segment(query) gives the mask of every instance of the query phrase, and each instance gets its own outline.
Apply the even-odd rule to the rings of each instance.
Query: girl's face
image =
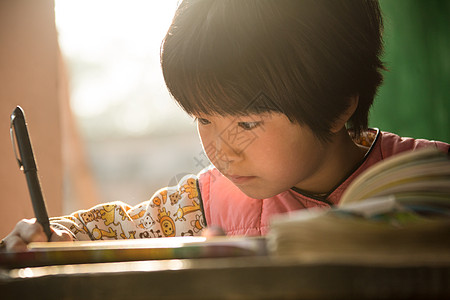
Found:
[[[274,196],[295,186],[308,191],[310,187],[318,187],[326,172],[326,166],[324,162],[326,147],[317,139],[309,128],[292,122],[282,113],[266,113],[239,117],[228,116],[202,115],[196,116],[199,134],[203,148],[209,159],[220,172],[236,185],[239,189],[252,198],[260,199]]]

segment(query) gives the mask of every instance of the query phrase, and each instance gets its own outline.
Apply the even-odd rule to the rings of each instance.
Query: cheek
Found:
[[[293,153],[289,153],[290,149],[282,144],[279,144],[276,139],[270,139],[268,140],[259,138],[244,151],[247,159],[255,169],[257,169],[262,173],[259,175],[268,174],[277,178],[284,178],[286,175],[286,168],[293,168],[292,161]]]
[[[215,151],[216,147],[213,134],[210,130],[203,128],[205,127],[198,126],[197,129],[200,141],[202,145],[202,147],[209,161],[213,163],[214,165],[218,165],[215,159]]]
[[[208,131],[203,128],[199,126],[197,126],[197,130],[199,137],[201,143],[204,149],[205,149],[206,146],[211,143],[211,138],[209,133],[208,135]]]
[[[281,147],[273,149],[267,149],[264,153],[260,153],[260,159],[262,162],[261,166],[271,173],[274,177],[283,180],[287,177],[289,177],[291,173],[299,168],[299,164],[297,154],[292,149]]]
[[[271,174],[282,181],[295,177],[301,176],[301,173],[308,172],[314,167],[317,155],[320,153],[320,149],[311,141],[307,139],[278,138],[274,137],[271,141],[267,141],[264,145],[260,145],[259,150],[257,150],[259,159],[262,162],[261,167],[268,171],[270,170]]]

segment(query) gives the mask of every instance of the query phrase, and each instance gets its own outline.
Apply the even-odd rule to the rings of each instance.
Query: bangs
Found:
[[[262,41],[268,37],[261,37],[261,30],[255,30],[255,20],[260,17],[247,15],[230,1],[184,1],[180,6],[161,47],[161,64],[165,81],[170,93],[180,107],[190,115],[206,114],[211,115],[243,115],[273,111],[281,112],[279,105],[275,104],[268,92],[267,86],[270,75],[268,64],[261,61],[266,59],[264,55],[254,55],[260,52]],[[239,22],[222,18],[222,15],[234,16]],[[242,1],[241,5],[251,6],[255,3]],[[253,14],[257,11],[256,7],[245,10]],[[255,33],[249,41],[249,31]],[[196,15],[190,15],[189,11],[196,11]],[[228,14],[223,14],[223,10],[228,10]],[[247,23],[241,20],[248,20]]]
[[[226,116],[227,115],[246,115],[263,113],[273,111],[279,112],[283,111],[279,107],[268,95],[261,87],[248,85],[248,80],[233,80],[219,76],[221,70],[211,70],[211,72],[206,73],[201,70],[189,70],[189,73],[184,70],[184,76],[177,75],[172,79],[168,80],[168,88],[172,96],[181,108],[190,115],[197,115],[201,114]],[[236,74],[242,71],[236,69]]]

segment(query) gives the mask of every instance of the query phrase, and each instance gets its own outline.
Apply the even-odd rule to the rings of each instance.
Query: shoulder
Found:
[[[366,132],[365,132],[359,140],[354,142],[361,145],[368,146],[370,147],[361,163],[330,195],[331,202],[337,203],[339,200],[343,192],[353,180],[359,176],[360,174],[374,165],[387,158],[398,154],[405,151],[416,150],[420,148],[430,147],[434,147],[446,153],[448,153],[450,146],[449,144],[442,142],[423,139],[417,139],[406,137],[401,137],[393,133],[377,130],[379,129],[370,129]]]
[[[444,152],[448,153],[449,151],[450,145],[446,143],[438,141],[422,139],[418,139],[407,137],[401,137],[393,133],[387,132],[380,132],[379,139],[379,146],[381,151],[384,158],[403,152],[403,151],[414,150],[421,148],[430,147],[434,147]]]
[[[210,198],[212,186],[214,185],[217,186],[217,184],[224,183],[228,183],[228,181],[222,181],[223,177],[219,171],[212,165],[210,165],[202,170],[197,174],[198,182],[198,187],[201,194],[203,200],[207,200]]]

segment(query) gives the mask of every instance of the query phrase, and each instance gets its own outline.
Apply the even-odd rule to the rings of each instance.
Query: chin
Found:
[[[251,198],[256,199],[264,199],[272,197],[280,193],[282,192],[277,192],[265,191],[261,189],[257,189],[257,190],[249,188],[243,187],[238,187],[244,194]]]

